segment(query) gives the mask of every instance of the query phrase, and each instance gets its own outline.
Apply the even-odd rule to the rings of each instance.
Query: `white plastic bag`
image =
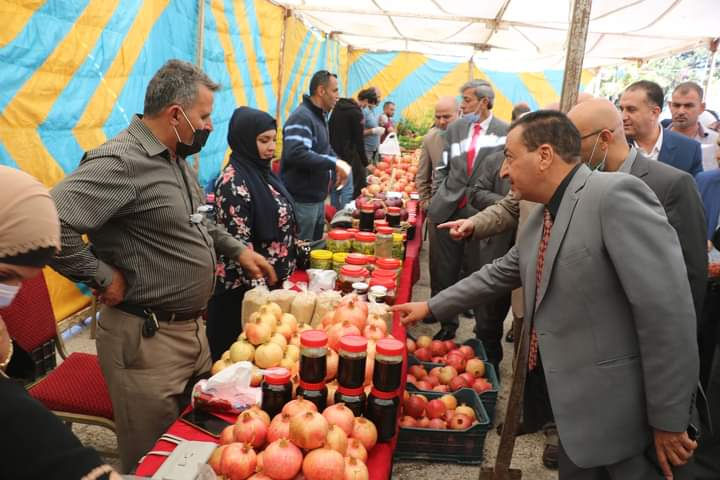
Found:
[[[400,156],[401,154],[400,145],[395,132],[392,132],[387,135],[385,139],[379,147],[378,152],[381,155]]]
[[[260,405],[262,396],[262,388],[251,387],[251,378],[254,366],[251,362],[241,361],[231,365],[206,380],[200,380],[193,388],[192,402],[194,409],[200,401],[206,409],[214,404],[223,405],[222,410],[240,412],[254,405]]]

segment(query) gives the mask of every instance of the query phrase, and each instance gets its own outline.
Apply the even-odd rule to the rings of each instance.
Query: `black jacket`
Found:
[[[348,98],[340,98],[336,105],[329,120],[330,141],[332,148],[339,157],[351,165],[353,173],[354,193],[353,197],[357,197],[362,189],[366,184],[366,175],[365,168],[368,164],[365,150],[363,132],[364,117],[361,109],[355,100]]]

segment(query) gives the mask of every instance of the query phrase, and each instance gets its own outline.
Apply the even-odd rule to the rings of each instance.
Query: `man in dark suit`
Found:
[[[450,220],[469,217],[478,211],[467,201],[478,176],[479,168],[485,155],[493,151],[492,147],[505,141],[497,139],[506,135],[508,125],[492,114],[494,91],[489,83],[481,80],[473,80],[462,86],[460,91],[463,97],[461,107],[464,116],[451,124],[446,132],[442,166],[437,169],[433,184],[433,193],[428,209],[430,244],[429,257],[432,295],[457,282],[461,277],[461,271],[470,274],[481,266],[477,248],[465,248],[467,242],[458,242],[449,237],[447,230],[438,229],[437,225]],[[453,317],[444,323],[435,338],[446,340],[454,338],[459,318]]]
[[[624,92],[620,101],[620,105],[625,133],[634,146],[642,153],[653,160],[657,160],[687,172],[694,176],[703,171],[701,146],[698,142],[678,133],[665,129],[659,124],[658,119],[664,103],[664,96],[661,87],[653,82],[643,80],[631,84]]]
[[[447,318],[468,307],[483,303],[522,284],[525,292],[526,322],[520,345],[528,354],[528,370],[543,372],[560,439],[560,480],[605,478],[642,479],[672,477],[671,465],[686,464],[698,444],[687,436],[698,372],[695,314],[678,239],[654,193],[641,180],[629,175],[594,172],[580,162],[580,134],[563,113],[538,110],[515,121],[508,135],[502,174],[510,177],[513,192],[522,199],[542,203],[530,216],[517,244],[506,255],[427,301],[393,306],[405,323],[417,321],[431,312],[440,319]]]

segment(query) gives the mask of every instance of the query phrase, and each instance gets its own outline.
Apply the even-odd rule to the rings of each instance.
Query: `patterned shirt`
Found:
[[[253,241],[253,228],[251,214],[251,205],[254,200],[244,179],[236,173],[233,165],[228,165],[218,180],[215,192],[216,216],[218,224],[224,225],[228,232],[236,238],[246,243],[258,253],[264,256],[274,268],[280,283],[290,277],[295,268],[295,259],[294,252],[296,223],[292,205],[285,197],[268,184],[275,201],[275,205],[268,205],[266,209],[278,211],[278,226],[281,236],[281,240],[269,242]],[[243,274],[241,269],[231,257],[219,255],[216,271],[217,283],[215,293],[219,294],[238,287],[249,287],[253,285],[251,278]]]

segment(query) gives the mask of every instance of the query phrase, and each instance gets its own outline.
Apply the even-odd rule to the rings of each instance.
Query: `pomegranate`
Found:
[[[462,354],[458,353],[451,353],[446,356],[446,364],[453,367],[460,373],[464,372],[466,364],[466,358]],[[256,355],[257,358],[257,352]]]
[[[385,332],[381,330],[381,329],[374,325],[368,325],[363,329],[363,334],[366,338],[375,340],[379,340],[385,337]]]
[[[362,302],[356,297],[350,297],[350,299],[343,304],[343,302],[336,308],[333,320],[339,323],[349,322],[355,326],[360,332],[365,328],[367,319],[367,305]]]
[[[457,410],[455,414],[452,418],[448,423],[449,428],[455,430],[464,430],[472,426],[473,419],[466,415],[458,413],[457,414]]]
[[[486,371],[485,364],[481,359],[476,358],[472,358],[467,360],[465,368],[466,372],[471,374],[476,378],[483,377]]]
[[[361,330],[355,325],[348,321],[345,321],[334,325],[328,330],[328,346],[337,351],[340,343],[340,339],[344,336],[351,335],[361,336]]]
[[[367,480],[369,477],[369,472],[367,466],[362,462],[355,458],[349,457],[345,459],[344,480]]]
[[[324,444],[327,436],[328,428],[328,422],[322,415],[314,411],[306,411],[292,417],[290,421],[290,440],[296,445],[305,449],[312,449],[320,447]]]
[[[220,445],[226,445],[234,442],[234,431],[235,425],[230,425],[225,427],[222,432],[219,441]]]
[[[446,422],[444,419],[440,418],[436,418],[429,421],[429,428],[434,429],[446,429],[447,427]]]
[[[269,415],[258,406],[254,404],[253,406],[243,412],[243,413],[247,413],[261,420],[265,425],[269,426],[271,422]]]
[[[263,375],[259,368],[253,367],[253,369],[251,375],[251,386],[254,387],[258,387],[260,386],[263,379]]]
[[[284,351],[287,349],[288,345],[288,341],[285,337],[285,336],[278,332],[275,332],[271,337],[269,341],[271,343],[275,343],[279,345]]]
[[[266,343],[271,338],[271,326],[263,322],[261,318],[256,319],[258,320],[247,322],[244,328],[249,342],[253,345],[257,346]]]
[[[255,347],[251,344],[247,342],[243,341],[237,341],[231,345],[229,352],[230,357],[230,361],[234,363],[241,361],[252,361],[255,351]]]
[[[454,367],[450,366],[440,367],[439,374],[439,379],[441,384],[448,385],[453,378],[457,377],[458,373]]]
[[[428,428],[430,423],[430,419],[429,418],[424,416],[417,420],[417,427],[422,428]]]
[[[475,410],[471,407],[465,404],[462,404],[455,409],[455,415],[459,414],[467,416],[473,420],[477,419],[476,418]]]
[[[222,453],[220,464],[220,469],[223,475],[233,480],[238,479],[242,480],[248,478],[255,472],[257,463],[256,453],[249,445],[245,445],[238,443],[227,445]]]
[[[468,386],[471,386],[472,384],[475,380],[475,378],[471,373],[467,372],[463,372],[463,373],[458,376],[462,378],[463,378]]]
[[[269,426],[267,437],[268,442],[273,442],[280,439],[289,439],[290,415],[281,413],[275,416]]]
[[[222,473],[220,469],[220,465],[222,454],[225,448],[225,445],[221,445],[214,450],[207,462],[209,466],[213,469],[214,472],[219,475]]]
[[[275,343],[265,343],[258,346],[255,352],[255,358],[254,363],[260,368],[264,369],[279,366],[283,357],[283,348]]]
[[[323,329],[327,329],[336,323],[334,320],[335,311],[329,311],[323,316],[321,320]]]
[[[434,399],[427,403],[426,410],[427,415],[430,419],[442,417],[445,413],[447,408],[443,402],[438,399]]]
[[[430,351],[433,356],[441,356],[446,354],[447,350],[443,341],[437,340],[433,340],[430,347]]]
[[[416,383],[416,387],[421,390],[429,391],[433,389],[433,386],[429,383],[427,381],[421,380]]]
[[[459,353],[460,353],[467,359],[465,360],[469,360],[475,357],[475,352],[471,346],[467,345],[464,345],[459,347]]]
[[[327,420],[329,425],[336,425],[344,431],[348,436],[352,434],[354,421],[354,413],[343,403],[339,403],[324,409],[323,415]]]
[[[375,315],[370,315],[367,322],[368,324],[376,327],[381,330],[382,330],[383,334],[387,334],[387,325],[384,319]]]
[[[275,326],[275,332],[283,335],[287,341],[290,341],[294,333],[292,327],[286,323],[282,323],[282,321],[278,321]]]
[[[275,480],[291,480],[300,472],[303,461],[303,455],[299,448],[286,439],[280,439],[269,444],[265,449],[263,453],[263,473]]]
[[[434,367],[429,371],[428,375],[435,376],[439,377],[440,371],[442,367]]]
[[[445,357],[443,356],[433,356],[431,360],[432,363],[440,364],[444,364],[445,362]]]
[[[414,354],[417,359],[421,361],[431,361],[432,357],[432,355],[429,349],[425,347],[420,347],[415,350]]]
[[[450,391],[449,387],[447,385],[443,385],[441,384],[433,387],[432,390],[437,392],[441,392],[445,393]]]
[[[401,418],[400,422],[400,426],[403,427],[415,427],[418,425],[414,417],[405,415]]]
[[[343,456],[346,454],[348,442],[348,436],[343,429],[336,425],[330,425],[326,438],[324,447],[340,452]]]
[[[350,437],[348,444],[346,455],[348,457],[356,458],[362,462],[366,462],[368,457],[367,451],[363,444],[358,440]]]
[[[438,399],[441,401],[445,404],[447,410],[454,410],[457,406],[457,399],[452,395],[447,394],[449,395],[444,395]]]
[[[428,375],[425,369],[425,368],[420,365],[413,365],[408,368],[408,373],[414,376],[416,379],[421,380]]]
[[[260,449],[266,444],[268,426],[261,420],[249,413],[243,413],[238,419],[234,431],[234,440],[237,442],[250,444],[253,448]]]
[[[418,337],[416,341],[416,344],[418,348],[429,348],[432,342],[432,338],[429,336],[424,335],[419,337]]]
[[[377,442],[377,430],[374,424],[370,421],[362,417],[355,418],[353,428],[352,438],[358,439],[369,452]]]
[[[269,312],[273,314],[277,320],[281,319],[283,314],[282,309],[277,303],[271,302],[266,303],[268,304],[263,305],[260,309],[261,313],[264,312]]]
[[[424,398],[417,395],[411,395],[408,400],[404,402],[404,410],[405,414],[415,418],[419,418],[424,415],[425,409],[427,402]]]
[[[415,376],[411,374],[407,374],[406,377],[406,383],[413,384],[414,384],[418,381],[417,380]]]
[[[472,387],[477,393],[482,393],[486,391],[492,390],[493,386],[487,379],[483,378],[478,378],[473,382]]]
[[[248,477],[248,480],[275,480],[261,472],[257,472],[259,473],[256,473],[250,477]]]
[[[313,402],[306,400],[301,396],[299,396],[294,400],[292,400],[285,405],[282,410],[282,414],[288,414],[291,418],[297,414],[303,412],[308,411],[312,411],[317,412],[317,406]]]
[[[262,472],[264,464],[264,452],[260,452],[256,454],[257,465],[256,463],[256,472]]]
[[[338,367],[339,359],[338,353],[332,349],[328,349],[326,357],[326,376],[325,381],[328,382],[333,380],[336,376]]]
[[[449,352],[456,349],[457,347],[456,343],[452,340],[446,340],[442,343],[444,343],[446,351]]]
[[[307,480],[338,480],[343,478],[345,469],[345,462],[343,456],[335,450],[324,448],[318,448],[308,453],[303,461],[302,472]]]
[[[449,386],[450,390],[455,391],[468,386],[466,379],[463,377],[459,376],[454,378],[450,381]]]
[[[294,315],[287,313],[283,313],[281,317],[280,322],[289,326],[294,334],[297,332],[298,328],[298,323],[296,318]]]
[[[424,381],[431,385],[433,388],[439,385],[440,385],[440,383],[438,377],[429,376],[428,374],[428,376],[424,378]]]

